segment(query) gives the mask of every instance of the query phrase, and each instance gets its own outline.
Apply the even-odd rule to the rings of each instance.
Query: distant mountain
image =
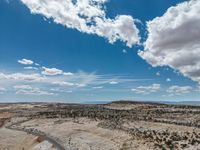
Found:
[[[81,104],[107,104],[111,102],[112,101],[88,101],[84,102],[79,103]]]
[[[196,106],[200,106],[200,101],[179,101],[181,102],[173,101],[143,101],[139,100],[137,101],[131,100],[127,100],[111,101],[105,101],[101,100],[103,101],[88,101],[78,103],[80,104],[107,104],[111,103],[118,104],[152,104],[161,105],[165,104],[170,105],[187,105]],[[41,102],[18,102],[14,103],[0,103],[1,107],[3,105],[7,105],[24,104],[67,104],[65,103],[59,103],[53,102],[55,103]],[[76,103],[67,103],[70,104],[78,104]]]
[[[119,101],[112,101],[112,103],[119,104],[157,104],[157,105],[161,104],[176,105],[187,105],[196,106],[200,106],[200,101],[181,101],[179,102],[175,101],[177,102],[171,101],[133,101],[129,100],[131,101],[125,100],[121,100]]]
[[[175,102],[170,101],[166,102],[160,102],[166,104],[179,105],[187,105],[200,106],[200,101],[185,101]]]

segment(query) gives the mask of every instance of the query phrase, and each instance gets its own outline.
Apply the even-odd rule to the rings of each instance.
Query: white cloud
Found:
[[[73,83],[62,81],[59,82],[59,81],[51,83],[56,85],[63,86],[74,86],[76,84]]]
[[[35,81],[39,82],[44,80],[47,79],[43,77],[39,74],[35,73],[31,74],[19,73],[8,74],[0,73],[0,79],[6,80],[17,81],[31,81],[31,82]]]
[[[43,75],[47,75],[52,76],[59,75],[63,74],[63,71],[59,69],[55,68],[50,68],[42,67],[43,69],[42,73]]]
[[[156,75],[159,76],[160,76],[160,72],[157,72]]]
[[[35,64],[36,66],[40,66],[40,64],[36,63]]]
[[[32,87],[29,85],[17,85],[13,87],[17,90],[16,93],[17,94],[32,95],[54,95],[54,93],[53,93],[39,89],[39,88]]]
[[[190,86],[180,86],[174,85],[170,87],[169,87],[167,91],[169,93],[172,95],[179,95],[189,93],[194,89]]]
[[[104,77],[100,77],[97,75],[93,73],[80,72],[74,73],[72,74],[74,75],[67,75],[62,74],[59,76],[55,76],[56,74],[60,74],[59,71],[57,72],[58,69],[54,70],[53,68],[53,72],[50,68],[51,71],[49,72],[48,73],[48,76],[43,76],[42,73],[41,74],[37,73],[31,73],[27,72],[19,73],[10,73],[4,74],[6,73],[0,73],[0,79],[1,83],[3,80],[6,85],[10,84],[19,83],[37,84],[46,85],[69,86],[80,87],[84,87],[88,85],[97,85],[105,82],[110,79],[104,79]],[[47,73],[42,72],[44,73],[43,74],[47,74]],[[98,78],[101,78],[99,81]]]
[[[80,83],[79,83],[74,84],[78,87],[86,87],[87,85],[88,84]]]
[[[16,94],[30,95],[39,95],[37,96],[46,95],[56,95],[53,93],[51,93],[47,91],[43,91],[38,88],[34,88],[36,89],[28,90],[20,90],[16,91]]]
[[[145,43],[145,51],[139,51],[139,55],[143,58],[154,67],[159,66],[169,66],[174,69],[179,71],[185,76],[191,78],[191,79],[200,83],[200,23],[200,0],[189,0],[191,1],[184,2],[173,7],[170,7],[164,15],[160,17],[158,17],[147,23],[148,31],[149,32],[148,37]]]
[[[103,75],[97,74],[94,72],[90,73],[82,71],[74,72],[75,73],[69,72],[67,72],[56,68],[38,67],[38,70],[30,68],[33,66],[28,66],[26,67],[31,67],[27,69],[32,69],[31,71],[26,69],[21,72],[12,73],[6,72],[7,73],[0,72],[0,83],[6,86],[4,87],[10,91],[8,92],[13,92],[13,88],[15,90],[15,94],[32,95],[56,95],[59,93],[70,93],[70,91],[75,91],[77,92],[86,90],[99,89],[103,88],[103,86],[101,85],[108,84],[118,84],[118,83],[122,84],[122,85],[127,83],[129,84],[133,82],[142,82],[150,79],[133,79],[130,77],[126,75]],[[0,89],[0,93],[4,93],[2,89]],[[115,88],[119,88],[116,85]]]
[[[2,93],[6,92],[6,89],[2,87],[0,87],[0,94],[4,94]]]
[[[52,18],[55,23],[63,25],[68,28],[75,29],[81,32],[91,34],[95,34],[101,37],[107,38],[110,43],[114,43],[115,41],[120,40],[126,43],[126,45],[130,47],[135,44],[139,44],[140,38],[138,35],[139,31],[134,23],[138,21],[127,15],[117,15],[114,19],[106,18],[106,13],[104,5],[109,0],[75,0],[77,1],[71,0],[21,0],[30,10],[32,14],[39,14],[44,16],[47,18]]]
[[[97,87],[93,87],[93,89],[102,89],[104,87],[102,86],[95,86]]]
[[[124,49],[121,51],[125,54],[128,52],[126,51],[128,50]]]
[[[126,76],[121,76],[105,75],[101,75],[94,73],[89,73],[81,71],[75,73],[71,73],[74,75],[64,75],[64,73],[58,76],[56,75],[52,75],[56,73],[51,73],[51,75],[45,75],[45,76],[41,73],[35,73],[33,72],[38,72],[37,70],[33,70],[32,74],[25,70],[23,73],[0,73],[0,80],[2,84],[4,84],[9,87],[10,86],[17,88],[19,86],[14,86],[17,85],[22,84],[23,86],[28,84],[32,86],[32,85],[36,86],[40,88],[47,89],[47,91],[51,88],[58,88],[71,90],[84,88],[88,86],[91,87],[100,87],[104,84],[108,84],[117,85],[118,83],[125,84],[135,82],[142,82],[147,80],[145,79],[133,79],[129,78]],[[25,86],[26,89],[29,89],[29,86]],[[114,78],[115,80],[112,79]]]
[[[63,75],[70,76],[75,75],[73,73],[69,72],[64,72]]]
[[[15,85],[14,88],[16,89],[20,89],[29,90],[33,88],[29,85]]]
[[[118,84],[119,83],[115,81],[111,81],[111,82],[108,83],[112,85]]]
[[[153,84],[149,86],[140,86],[136,88],[130,90],[133,91],[134,93],[141,94],[147,94],[154,93],[159,91],[161,87],[160,84]]]
[[[25,59],[21,59],[23,60],[18,60],[18,63],[25,65],[32,65],[34,62],[31,60]]]
[[[37,67],[27,66],[29,67],[24,67],[24,69],[29,70],[38,70],[38,68]]]
[[[172,79],[168,78],[167,77],[166,82],[171,82],[171,80]]]

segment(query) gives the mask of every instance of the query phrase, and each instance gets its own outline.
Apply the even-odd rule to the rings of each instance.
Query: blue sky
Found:
[[[159,35],[153,36],[158,33],[153,30],[155,26],[161,27],[164,23],[154,21],[157,16],[166,21],[170,16],[171,10],[167,15],[166,10],[174,5],[178,15],[184,14],[180,8],[185,4],[184,0],[175,0],[171,1],[167,0],[125,0],[121,1],[111,0],[100,3],[99,7],[90,5],[102,13],[98,19],[105,25],[109,24],[112,27],[107,26],[101,30],[102,25],[96,25],[95,29],[87,28],[79,28],[76,24],[72,24],[73,27],[69,27],[68,21],[61,11],[59,16],[53,12],[59,8],[49,8],[50,5],[43,6],[36,0],[0,0],[0,102],[33,101],[52,101],[73,102],[113,100],[125,99],[130,100],[176,101],[191,100],[199,100],[200,96],[199,91],[199,75],[192,76],[191,70],[186,70],[187,65],[176,63],[169,58],[176,60],[173,56],[189,50],[181,45],[177,49],[182,50],[176,53],[176,48],[165,49],[175,55],[165,55],[161,57],[167,61],[158,61],[158,55],[154,56],[150,48],[153,47],[160,54],[160,50],[166,50],[159,44],[165,42],[154,39],[161,43],[149,42],[152,37],[158,37],[165,33],[170,37],[171,35],[166,33],[171,31],[163,27]],[[170,30],[177,32],[184,23],[180,20],[181,25]],[[40,10],[38,6],[45,7],[44,10],[48,10],[49,14]],[[192,13],[194,9],[192,6],[197,4],[191,0],[191,10]],[[121,22],[123,27],[119,28],[114,25]],[[107,34],[110,30],[117,33],[113,35]],[[144,54],[139,54],[139,50],[148,52]],[[152,25],[147,26],[147,21],[152,21]],[[187,58],[183,57],[182,62],[186,61],[190,62]],[[197,75],[199,70],[197,65],[195,72]],[[122,28],[131,28],[128,32]],[[120,19],[115,16],[123,16],[124,18]],[[175,37],[179,42],[181,37]],[[125,26],[125,22],[131,22]],[[147,46],[143,46],[146,40]],[[193,45],[200,46],[195,42]],[[98,23],[93,20],[91,23]],[[186,44],[188,39],[184,39]],[[200,64],[196,60],[195,64]],[[195,52],[199,53],[198,48]],[[127,33],[125,37],[123,32]],[[195,18],[197,22],[199,18]],[[175,44],[171,43],[172,47]],[[173,21],[169,22],[173,24]]]

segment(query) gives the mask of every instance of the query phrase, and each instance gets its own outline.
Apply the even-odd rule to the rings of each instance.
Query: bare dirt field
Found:
[[[200,107],[196,106],[187,106],[169,105],[150,103],[121,101],[103,105],[89,105],[67,104],[49,104],[45,103],[29,104],[4,104],[0,105],[0,150],[8,149],[9,150],[80,150],[152,150],[156,149],[169,150],[181,149],[192,150],[196,150],[200,149]]]

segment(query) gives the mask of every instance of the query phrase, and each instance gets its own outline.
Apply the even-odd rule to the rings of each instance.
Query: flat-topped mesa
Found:
[[[181,103],[176,102],[172,103],[174,102],[160,101],[161,102],[153,101],[140,101],[134,100],[136,101],[130,100],[121,100],[117,101],[113,101],[107,104],[104,105],[108,105],[116,104],[121,105],[150,105],[155,107],[157,106],[162,107],[160,106],[171,108],[177,108],[190,109],[199,108],[200,110],[200,105],[189,105],[188,103],[180,102]]]
[[[150,101],[133,101],[129,100],[131,101],[127,100],[120,100],[118,101],[113,101],[110,103],[108,104],[136,104],[134,105],[141,104],[145,104],[158,105],[167,105],[162,103]]]

